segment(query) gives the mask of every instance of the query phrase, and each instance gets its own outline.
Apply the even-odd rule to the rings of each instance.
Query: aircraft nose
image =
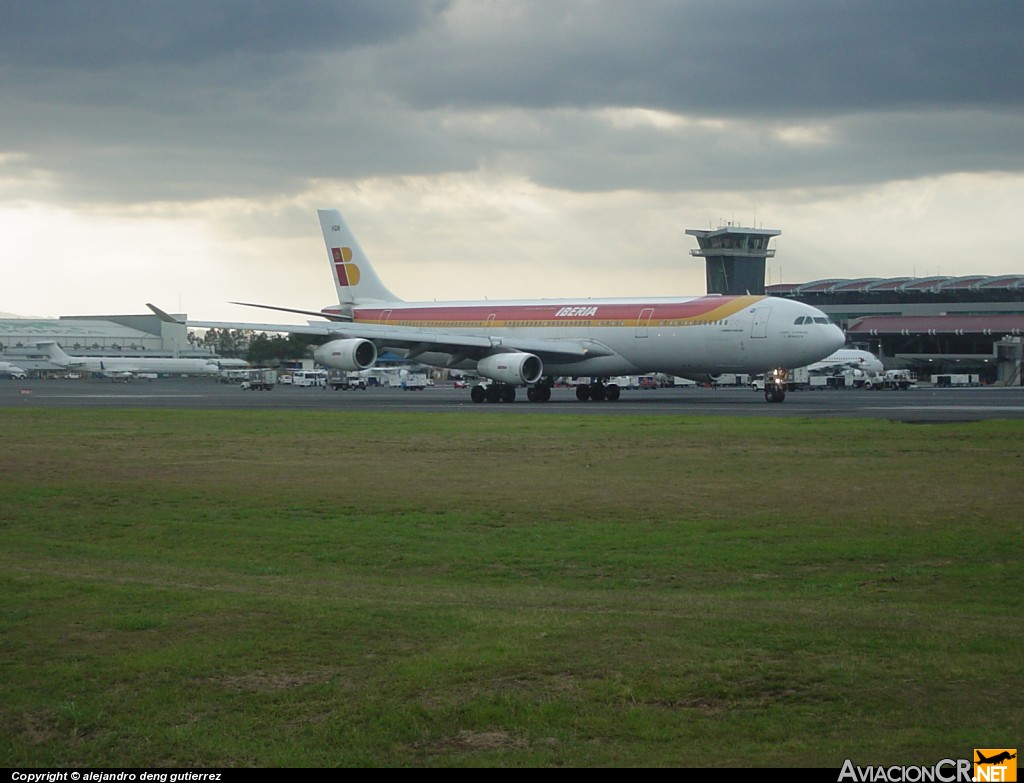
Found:
[[[823,340],[827,342],[829,355],[843,347],[846,341],[845,333],[836,324],[831,324],[829,328],[823,335]]]

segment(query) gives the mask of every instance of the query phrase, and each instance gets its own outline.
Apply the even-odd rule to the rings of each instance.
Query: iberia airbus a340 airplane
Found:
[[[337,209],[318,212],[339,302],[318,312],[266,305],[246,305],[325,318],[302,325],[188,321],[189,326],[323,335],[325,342],[313,354],[320,364],[350,372],[371,368],[384,349],[430,366],[472,371],[488,381],[471,389],[473,402],[512,402],[519,387],[526,387],[528,400],[541,403],[550,399],[552,379],[558,376],[588,376],[592,383],[576,387],[579,400],[615,401],[621,390],[607,380],[613,376],[661,373],[703,381],[723,373],[767,373],[779,369],[806,366],[827,356],[845,344],[844,335],[821,311],[801,303],[764,296],[718,296],[500,301],[407,302],[398,298],[383,284]],[[777,403],[785,397],[782,384],[767,384],[766,400]]]

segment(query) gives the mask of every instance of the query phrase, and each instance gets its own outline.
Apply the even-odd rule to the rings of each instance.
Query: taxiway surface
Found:
[[[902,391],[878,391],[850,390],[790,392],[782,404],[767,404],[762,395],[744,388],[704,388],[694,387],[625,391],[616,403],[577,402],[572,389],[555,389],[549,403],[528,403],[523,392],[512,404],[471,403],[468,390],[437,386],[420,392],[386,388],[336,392],[329,389],[280,386],[269,392],[247,391],[206,378],[181,378],[116,383],[104,379],[0,381],[0,407],[63,408],[88,407],[231,409],[281,409],[350,411],[461,412],[473,415],[489,414],[660,415],[864,418],[920,422],[962,421],[1024,418],[1024,388],[943,388],[923,387]]]

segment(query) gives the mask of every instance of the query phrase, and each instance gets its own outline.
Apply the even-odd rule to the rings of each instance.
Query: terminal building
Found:
[[[697,238],[699,249],[690,251],[693,256],[705,258],[707,292],[725,295],[761,294],[797,300],[819,308],[847,332],[848,343],[876,353],[888,369],[905,368],[913,370],[923,379],[945,374],[978,374],[984,382],[1023,386],[1021,369],[1024,340],[1024,274],[990,276],[981,274],[962,276],[831,278],[802,283],[765,285],[765,261],[776,253],[767,244],[782,231],[741,227],[730,224],[711,231],[688,229],[686,233]]]

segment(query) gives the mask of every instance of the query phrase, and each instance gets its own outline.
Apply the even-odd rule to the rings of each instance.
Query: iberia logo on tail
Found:
[[[337,279],[340,286],[356,286],[359,282],[360,278],[360,274],[358,266],[351,262],[353,255],[351,248],[346,246],[339,248],[332,248],[332,252]]]

